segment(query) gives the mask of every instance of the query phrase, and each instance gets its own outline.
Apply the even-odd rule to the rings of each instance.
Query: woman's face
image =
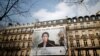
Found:
[[[48,40],[48,35],[46,34],[44,34],[42,39],[44,40],[42,41],[46,43]]]

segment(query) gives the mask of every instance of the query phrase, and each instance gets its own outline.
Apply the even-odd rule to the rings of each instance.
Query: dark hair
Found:
[[[47,34],[49,38],[49,33],[48,32],[44,32],[43,34],[42,32],[42,38],[44,34]]]

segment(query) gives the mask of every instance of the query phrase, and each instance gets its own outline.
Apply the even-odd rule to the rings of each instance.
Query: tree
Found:
[[[31,2],[31,0],[28,1],[28,0],[0,0],[0,21],[2,21],[3,19],[6,19],[6,20],[13,21],[11,19],[13,15],[18,15],[18,14],[23,16],[26,16],[23,14],[28,13],[30,9],[37,1],[35,1],[35,3],[33,3],[30,5],[30,8],[28,7],[27,9],[23,10],[23,6],[20,5],[25,4],[27,5],[27,2]],[[20,24],[18,22],[15,23]],[[11,23],[9,23],[11,25]],[[38,0],[39,1],[39,0]],[[15,21],[14,21],[15,22]]]
[[[12,9],[13,8],[15,7],[16,9],[15,5],[18,4],[19,0],[15,0],[13,3],[11,0],[3,0],[5,1],[1,0],[0,5],[0,10],[1,8],[0,13],[1,11],[0,16],[0,22],[3,18],[8,17],[9,18],[8,14]]]

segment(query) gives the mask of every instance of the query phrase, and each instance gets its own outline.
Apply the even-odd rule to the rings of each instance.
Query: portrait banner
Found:
[[[33,46],[31,55],[33,56],[38,55],[36,56],[48,55],[46,56],[51,55],[65,55],[66,53],[67,48],[67,44],[66,41],[67,43],[66,39],[66,35],[65,28],[63,27],[59,27],[57,28],[47,28],[43,29],[45,28],[41,29],[34,29],[34,35],[33,33],[34,37]]]

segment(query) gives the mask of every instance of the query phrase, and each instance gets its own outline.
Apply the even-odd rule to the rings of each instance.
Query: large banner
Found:
[[[45,29],[43,28],[43,29],[36,29],[34,30],[34,41],[33,41],[33,48],[34,50],[32,52],[37,53],[37,55],[57,55],[57,53],[58,53],[58,55],[60,55],[60,53],[61,53],[61,56],[62,54],[65,55],[64,52],[66,52],[67,47],[66,47],[66,42],[68,42],[66,41],[66,33],[65,33],[65,30],[64,27],[59,27],[59,28],[46,28]],[[34,52],[34,50],[37,51],[38,50],[38,52]],[[49,52],[46,51],[46,50],[49,50]],[[44,49],[45,51],[43,52]],[[56,52],[54,53],[54,51]],[[44,53],[46,53],[44,54]],[[46,52],[45,52],[46,51]],[[58,52],[57,51],[58,51]],[[59,52],[60,52],[60,53]],[[62,53],[61,52],[62,52]],[[48,54],[49,53],[49,54]]]

